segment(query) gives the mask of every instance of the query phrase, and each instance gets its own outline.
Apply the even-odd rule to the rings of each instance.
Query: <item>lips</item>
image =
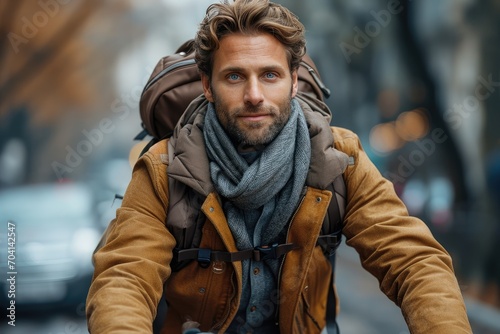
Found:
[[[259,122],[269,117],[272,117],[272,113],[267,110],[264,110],[266,109],[261,107],[258,107],[254,108],[244,108],[247,110],[243,110],[237,114],[237,117],[245,121],[252,122]]]
[[[266,118],[270,117],[270,114],[248,114],[244,115],[239,115],[240,118],[246,121],[253,122],[258,122],[263,120]]]

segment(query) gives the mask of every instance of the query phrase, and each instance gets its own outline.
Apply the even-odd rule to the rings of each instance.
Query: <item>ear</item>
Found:
[[[298,70],[294,70],[292,73],[292,89],[291,96],[292,98],[295,97],[298,91]]]
[[[203,92],[205,96],[208,101],[213,103],[214,102],[213,95],[211,91],[210,80],[208,76],[206,74],[202,73],[201,76],[201,80],[203,88]]]

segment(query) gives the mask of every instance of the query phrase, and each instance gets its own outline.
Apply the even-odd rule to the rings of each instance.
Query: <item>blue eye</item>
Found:
[[[228,79],[234,81],[239,79],[241,77],[237,74],[233,74],[235,73],[231,74],[228,76]]]
[[[275,73],[271,72],[269,72],[265,74],[265,78],[268,79],[273,79],[277,77]]]

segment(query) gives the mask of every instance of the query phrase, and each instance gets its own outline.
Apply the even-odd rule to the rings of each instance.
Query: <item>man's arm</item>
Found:
[[[170,274],[169,264],[172,256],[171,251],[175,244],[175,240],[165,227],[166,209],[168,202],[166,191],[166,167],[152,149],[136,162],[132,177],[121,206],[117,211],[117,215],[108,228],[103,246],[94,255],[95,272],[87,300],[87,314],[89,330],[92,334],[101,333],[145,333],[152,332],[152,323],[156,313],[156,309],[163,291],[163,284]]]
[[[360,256],[362,266],[378,279],[382,291],[400,307],[411,333],[472,333],[468,320],[464,303],[453,269],[451,258],[444,248],[437,242],[426,225],[419,219],[408,216],[407,209],[395,193],[393,184],[381,176],[379,172],[362,149],[359,139],[351,132],[339,129],[335,135],[338,148],[354,157],[356,163],[345,172],[347,188],[347,204],[344,232],[347,244],[355,248]]]

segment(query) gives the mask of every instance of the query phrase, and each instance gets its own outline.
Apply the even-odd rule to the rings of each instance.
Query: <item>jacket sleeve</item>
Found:
[[[400,307],[411,333],[415,334],[460,333],[472,333],[467,316],[464,303],[453,268],[451,258],[444,248],[437,242],[426,225],[419,219],[409,216],[405,206],[396,194],[392,183],[382,176],[363,150],[360,142],[355,134],[347,130],[337,129],[334,133],[338,148],[354,158],[354,165],[348,167],[345,174],[347,189],[347,204],[344,231],[347,245],[354,247],[359,254],[362,266],[378,279],[381,291]]]
[[[175,245],[175,240],[165,227],[166,209],[168,202],[166,165],[161,160],[158,148],[154,147],[138,160],[134,168],[131,181],[127,189],[121,206],[117,211],[116,217],[110,224],[103,237],[101,246],[95,253],[93,259],[95,267],[93,280],[88,294],[86,311],[89,331],[93,334],[104,333],[151,333],[153,320],[156,314],[157,306],[163,292],[163,284],[170,274],[171,251]]]

